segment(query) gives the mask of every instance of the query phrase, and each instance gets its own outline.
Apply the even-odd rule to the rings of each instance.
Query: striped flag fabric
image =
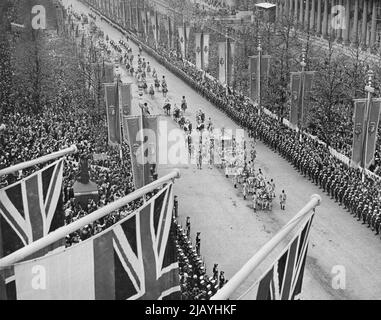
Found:
[[[207,71],[209,67],[209,51],[210,51],[209,47],[209,43],[210,35],[205,33],[203,35],[203,70]]]
[[[0,216],[1,226],[0,235],[2,239],[2,256],[5,256],[45,236],[52,231],[64,225],[64,217],[55,215],[59,199],[61,195],[63,178],[64,159],[61,159],[43,169],[20,181],[1,190],[0,191]]]
[[[136,189],[140,189],[151,182],[151,165],[157,163],[158,151],[158,127],[157,123],[158,119],[157,116],[143,116],[143,121],[141,116],[129,116],[127,117],[123,117],[123,128],[125,131],[124,136],[128,141],[130,149],[134,183]]]
[[[108,137],[109,145],[116,145],[121,144],[121,128],[120,115],[119,86],[119,82],[111,84],[105,84],[105,98],[107,113],[108,133]]]
[[[179,272],[172,227],[173,193],[173,186],[171,182],[163,188],[152,198],[139,209],[109,229],[64,251],[34,260],[15,265],[17,296],[18,300],[32,299],[37,300],[138,300],[174,300],[180,299]]]
[[[195,47],[196,55],[196,66],[198,69],[202,69],[202,65],[203,47],[203,37],[202,33],[195,33],[195,43],[196,49]]]
[[[380,120],[381,106],[381,99],[372,99],[370,106],[369,117],[368,129],[367,136],[368,134],[367,141],[365,157],[365,166],[367,169],[374,163],[376,146],[378,134],[378,129]]]
[[[226,54],[227,56],[226,48],[227,50],[226,42],[219,42],[218,45],[218,52],[219,72],[219,80],[221,84],[226,84],[227,78],[227,77],[226,70],[227,72],[226,63]]]
[[[310,235],[310,231],[315,213],[313,211],[305,220],[296,234],[284,250],[280,256],[271,266],[254,286],[248,291],[240,297],[245,299],[249,296],[257,300],[300,300],[302,292],[302,287]]]
[[[132,84],[130,83],[128,84],[121,84],[120,87],[121,104],[122,110],[123,115],[126,116],[131,115],[132,101]]]
[[[64,219],[62,191],[63,173],[64,162],[62,158],[43,169],[20,181],[1,190],[0,191],[0,258],[8,255],[20,249],[45,236],[64,225]],[[14,269],[11,267],[4,270],[0,270],[0,300],[12,300],[16,299],[14,275]],[[33,257],[39,257],[47,253],[64,245],[64,238],[62,240],[34,254]]]

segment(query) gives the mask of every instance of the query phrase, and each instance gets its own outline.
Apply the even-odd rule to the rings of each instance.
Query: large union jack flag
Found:
[[[50,232],[62,226],[64,222],[64,217],[55,217],[57,205],[62,191],[63,171],[63,159],[61,159],[43,169],[20,181],[12,185],[0,190],[0,216],[1,224],[0,235],[2,236],[3,252],[3,257],[20,248],[29,244],[45,236]]]
[[[314,215],[313,213],[305,223],[300,231],[291,242],[281,256],[272,266],[261,279],[258,285],[256,299],[259,300],[299,300],[301,295],[303,279],[309,241],[310,229]]]
[[[180,292],[178,266],[174,244],[172,225],[173,198],[172,184],[169,184],[155,196],[154,200],[149,203],[123,223],[114,228],[113,242],[115,262],[115,299],[138,299],[147,300],[180,299]]]
[[[28,245],[64,225],[64,217],[63,212],[58,212],[62,207],[62,189],[64,160],[62,159],[51,164],[45,168],[33,174],[26,178],[0,190],[0,258],[8,255]],[[0,288],[0,291],[6,290],[6,294],[0,292],[0,297],[8,299],[15,299],[15,295],[14,272],[12,267],[3,271],[0,275],[0,280],[5,282],[6,288]],[[33,255],[33,257],[40,256],[60,246],[63,241],[59,242]]]

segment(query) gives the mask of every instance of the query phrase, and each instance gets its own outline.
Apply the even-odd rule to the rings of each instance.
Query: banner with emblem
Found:
[[[184,57],[185,61],[188,57],[189,51],[190,36],[190,32],[191,30],[190,26],[185,26],[185,24],[184,23],[185,37],[185,53],[186,55]]]
[[[357,166],[361,165],[362,159],[362,155],[364,139],[364,130],[365,114],[367,99],[359,99],[354,101],[355,108],[354,113],[354,120],[353,118],[354,125],[354,129],[352,151],[352,161],[353,165]]]
[[[155,15],[155,19],[156,33],[156,37],[158,42],[160,42],[160,17],[158,12],[156,10]]]
[[[218,53],[219,73],[219,80],[221,84],[226,84],[227,79],[226,70],[226,53],[227,55],[226,48],[226,43],[225,41],[223,42],[219,42],[218,45]]]
[[[141,16],[142,26],[145,38],[146,36],[147,38],[147,17],[146,12],[143,8],[143,10],[141,10]]]
[[[301,110],[300,115],[301,113],[301,117],[302,125],[304,126],[306,122],[306,117],[308,109],[308,107],[314,82],[315,76],[315,72],[313,71],[308,71],[304,73],[305,79],[304,85],[303,100],[303,104],[300,108]]]
[[[143,116],[143,120],[141,116],[128,116],[123,118],[124,123],[123,128],[125,131],[124,136],[128,141],[130,148],[132,166],[134,183],[136,189],[141,188],[151,182],[151,165],[157,164],[158,154],[159,156],[158,147],[158,131],[157,116]]]
[[[254,56],[250,57],[249,65],[251,77],[250,86],[250,96],[253,101],[259,102],[259,87],[261,91],[261,98],[267,87],[262,84],[266,84],[269,77],[270,68],[271,56],[267,55],[263,55],[261,58],[261,65],[259,66],[259,56]],[[259,74],[259,68],[260,66],[260,77]]]
[[[108,141],[109,145],[116,145],[121,144],[121,125],[120,118],[119,95],[119,86],[118,82],[113,84],[105,84],[105,98],[107,114],[108,134]]]
[[[121,84],[120,89],[121,103],[123,116],[127,116],[131,115],[132,99],[132,85],[131,83],[129,84]]]
[[[158,40],[157,35],[157,31],[156,18],[156,14],[152,14],[154,15],[151,15],[151,21],[152,31],[155,43],[156,47],[157,45]]]
[[[168,20],[167,19],[168,25],[168,46],[171,50],[173,47],[173,39],[172,41],[173,37],[173,24],[171,19],[172,18],[168,16],[167,18]]]
[[[235,77],[234,73],[234,69],[235,51],[235,43],[228,39],[228,43],[227,50],[228,50],[227,54],[228,60],[227,73],[228,85],[231,86],[233,85]]]
[[[290,122],[296,127],[299,123],[299,119],[303,126],[305,122],[308,106],[308,104],[313,86],[315,75],[314,71],[303,72],[297,72],[291,73],[291,113]]]
[[[372,99],[370,106],[369,114],[368,133],[367,142],[365,156],[365,166],[367,169],[373,164],[375,155],[376,146],[378,135],[378,130],[380,117],[381,107],[381,99]]]
[[[291,106],[290,123],[295,126],[299,125],[298,124],[298,111],[299,101],[300,95],[299,95],[301,88],[301,74],[299,73],[291,73]]]
[[[179,41],[180,48],[181,54],[182,59],[185,59],[185,53],[186,47],[185,40],[186,42],[185,36],[185,32],[184,27],[178,27]]]
[[[203,50],[202,37],[202,33],[195,33],[195,44],[196,50],[196,66],[198,69],[202,69],[202,62]]]
[[[210,35],[205,33],[203,33],[203,70],[208,70],[209,66],[209,43]]]

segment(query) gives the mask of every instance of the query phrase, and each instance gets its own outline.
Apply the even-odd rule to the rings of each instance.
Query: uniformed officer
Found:
[[[186,222],[186,231],[188,239],[190,238],[191,225],[190,218],[188,215]]]
[[[200,255],[200,247],[201,241],[200,236],[200,232],[197,232],[196,241],[196,250],[198,255]]]
[[[282,190],[282,192],[280,196],[280,204],[281,210],[285,210],[286,200],[287,200],[287,196],[284,190]]]

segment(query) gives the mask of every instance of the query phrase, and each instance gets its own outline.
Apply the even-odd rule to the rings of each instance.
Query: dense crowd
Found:
[[[128,145],[123,145],[123,161],[119,155],[119,147],[108,147],[107,132],[105,125],[105,113],[95,115],[90,106],[83,106],[81,113],[75,105],[66,104],[58,99],[53,103],[41,107],[41,111],[37,114],[28,111],[20,104],[9,112],[2,114],[2,123],[0,129],[0,169],[40,157],[76,144],[79,151],[77,154],[67,156],[64,168],[63,193],[63,210],[65,214],[65,222],[68,224],[132,192],[134,188]],[[76,232],[67,237],[66,242],[67,246],[86,239],[91,236],[102,231],[131,212],[141,204],[141,200],[135,202]],[[79,163],[84,158],[90,159],[90,179],[98,185],[99,201],[90,200],[87,206],[83,206],[75,200],[73,187],[79,176],[80,172]],[[0,189],[28,176],[37,170],[42,168],[47,164],[43,164],[20,171],[0,178]],[[78,24],[86,21],[85,17],[72,12],[68,19],[75,20]],[[94,154],[107,154],[107,160],[93,161]]]

